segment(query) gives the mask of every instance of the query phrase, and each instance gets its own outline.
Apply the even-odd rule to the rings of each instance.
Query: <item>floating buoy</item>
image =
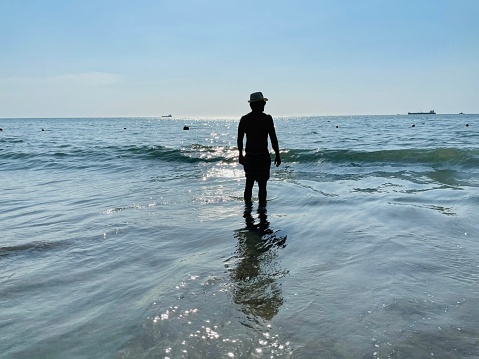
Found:
[[[185,125],[183,128],[183,130],[189,130],[189,127]]]
[[[415,127],[415,123],[414,125],[413,123],[411,127]]]
[[[470,125],[468,124],[464,125],[467,127]]]

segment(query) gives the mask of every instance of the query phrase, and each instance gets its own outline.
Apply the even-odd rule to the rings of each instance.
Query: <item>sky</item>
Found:
[[[0,0],[0,118],[23,117],[155,117],[171,114],[175,117],[237,117],[249,112],[249,93],[260,91],[269,99],[265,112],[278,116],[301,116],[391,114],[434,110],[438,113],[479,113],[479,0],[266,0],[260,1],[234,0]]]

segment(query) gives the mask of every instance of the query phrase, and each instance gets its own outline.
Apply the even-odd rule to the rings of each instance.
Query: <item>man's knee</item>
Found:
[[[265,180],[261,180],[263,181],[258,181],[258,185],[260,189],[266,189],[267,183],[267,181]]]

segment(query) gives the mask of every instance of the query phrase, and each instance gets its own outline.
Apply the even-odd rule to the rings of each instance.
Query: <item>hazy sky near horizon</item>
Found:
[[[251,92],[261,91],[270,99],[265,111],[275,115],[320,115],[391,114],[435,110],[439,113],[479,113],[479,0],[297,0],[293,1],[269,0],[257,1],[209,0],[43,0],[1,0],[0,5],[0,117],[85,117],[108,116],[159,116],[169,114],[176,116],[240,116],[250,110],[247,101]]]

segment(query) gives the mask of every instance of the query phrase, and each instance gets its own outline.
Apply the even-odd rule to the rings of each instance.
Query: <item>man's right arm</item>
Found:
[[[239,153],[239,163],[242,164],[243,162],[244,157],[243,156],[243,141],[245,132],[243,126],[243,122],[241,119],[240,122],[238,126],[237,145]]]

